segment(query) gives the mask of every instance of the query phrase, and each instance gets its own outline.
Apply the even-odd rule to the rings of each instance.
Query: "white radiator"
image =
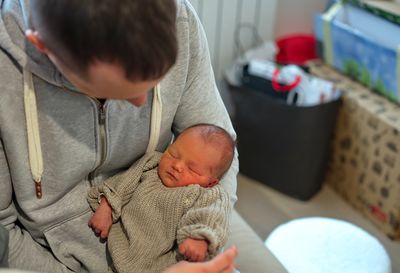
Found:
[[[240,26],[249,26],[254,27],[263,40],[274,40],[274,27],[276,7],[278,0],[190,0],[193,6],[196,10],[203,25],[207,36],[213,67],[217,81],[221,80],[225,68],[230,65],[239,53],[235,44],[235,30]],[[250,27],[241,27],[240,36],[244,50],[253,46],[253,34]]]

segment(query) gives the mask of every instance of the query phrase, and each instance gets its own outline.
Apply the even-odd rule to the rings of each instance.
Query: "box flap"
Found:
[[[400,24],[400,4],[396,2],[388,0],[348,0],[347,2],[351,3],[369,11],[394,23],[399,24]]]

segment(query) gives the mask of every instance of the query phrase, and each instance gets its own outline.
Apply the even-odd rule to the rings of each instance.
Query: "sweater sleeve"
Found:
[[[212,188],[205,190],[183,216],[178,226],[177,235],[177,243],[180,244],[187,238],[207,240],[208,244],[208,258],[214,257],[226,243],[227,241],[229,230],[229,221],[231,209],[229,196],[225,189],[221,185],[217,185]]]
[[[96,210],[99,204],[99,200],[101,196],[105,197],[112,208],[112,214],[113,222],[116,222],[120,218],[122,207],[130,200],[133,193],[140,182],[143,172],[151,169],[157,166],[160,158],[161,154],[157,152],[146,154],[127,170],[117,174],[107,179],[102,183],[91,188],[88,194],[88,201],[93,210]]]
[[[187,37],[190,55],[187,71],[187,77],[184,91],[174,119],[174,133],[179,134],[186,128],[195,124],[204,123],[213,124],[224,128],[236,140],[236,134],[233,128],[230,118],[222,100],[216,84],[210,58],[209,50],[205,33],[199,19],[189,1],[181,1],[185,3],[181,8],[186,8],[186,12],[188,17],[188,37]],[[236,176],[238,172],[238,156],[236,151],[234,159],[230,168],[223,178],[220,183],[227,191],[231,200],[230,204],[233,206],[236,201]]]

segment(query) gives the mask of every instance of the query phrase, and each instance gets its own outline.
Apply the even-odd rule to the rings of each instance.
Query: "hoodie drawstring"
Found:
[[[35,183],[36,196],[38,199],[42,198],[42,186],[41,182],[43,173],[43,157],[41,147],[39,127],[37,110],[36,97],[33,84],[32,74],[24,69],[23,73],[24,83],[24,100],[25,112],[27,128],[28,146],[29,160],[32,177]]]
[[[151,120],[150,129],[150,137],[146,153],[154,151],[156,149],[159,139],[161,126],[162,106],[161,93],[161,89],[160,84],[157,84],[154,88],[154,92],[152,106]]]
[[[40,133],[39,129],[37,105],[33,82],[32,75],[29,71],[23,70],[24,86],[24,100],[25,114],[27,130],[29,161],[32,177],[35,183],[36,198],[41,199],[43,194],[42,187],[42,177],[44,168],[43,163],[43,156],[41,148]],[[161,124],[162,107],[161,92],[160,84],[157,84],[154,89],[151,118],[150,131],[150,136],[148,146],[146,152],[154,151],[156,148],[159,140]]]

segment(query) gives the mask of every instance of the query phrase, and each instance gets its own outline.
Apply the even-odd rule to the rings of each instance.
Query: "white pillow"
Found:
[[[364,230],[353,224],[340,220],[328,218],[310,217],[289,221],[288,223],[278,226],[269,236],[265,242],[266,245],[288,271],[290,273],[391,273],[391,264],[390,259],[386,251],[380,242]]]

